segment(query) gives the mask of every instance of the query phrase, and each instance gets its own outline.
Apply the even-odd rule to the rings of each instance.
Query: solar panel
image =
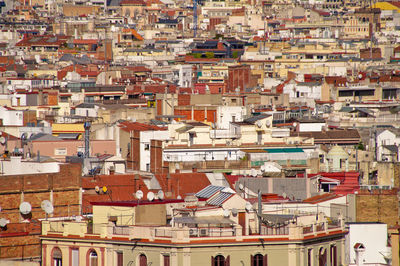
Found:
[[[217,192],[225,188],[226,187],[220,186],[208,185],[210,186],[208,186],[197,193],[196,192],[196,197],[201,198],[209,198]]]
[[[222,205],[222,203],[232,195],[233,195],[232,193],[222,192],[221,192],[216,196],[212,198],[212,199],[207,202],[210,205],[218,206]]]

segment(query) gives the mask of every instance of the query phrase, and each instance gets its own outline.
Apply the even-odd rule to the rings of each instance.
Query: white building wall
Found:
[[[348,265],[355,265],[356,257],[356,253],[353,246],[357,243],[363,244],[365,248],[365,251],[363,256],[364,260],[364,265],[387,265],[383,255],[381,254],[387,254],[388,249],[387,246],[387,225],[379,223],[350,223],[349,226],[349,232],[346,237],[346,257]]]
[[[2,119],[4,127],[5,126],[22,126],[23,124],[23,113],[22,111],[12,110],[8,110],[5,108],[1,108],[0,111],[0,119]]]
[[[302,132],[318,132],[322,131],[322,129],[325,125],[325,123],[300,123],[299,126],[299,131]]]
[[[147,171],[147,165],[151,166],[150,165],[150,148],[151,140],[165,140],[169,139],[169,131],[165,130],[161,131],[144,131],[140,132],[140,170],[143,171]],[[148,149],[146,149],[147,144],[148,145]]]
[[[220,129],[229,129],[230,125],[231,122],[239,122],[243,121],[244,117],[246,114],[246,107],[242,106],[218,106],[217,111],[217,128]],[[236,121],[233,121],[233,116],[235,120]]]

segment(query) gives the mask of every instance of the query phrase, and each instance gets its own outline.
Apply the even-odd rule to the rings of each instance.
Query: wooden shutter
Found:
[[[250,265],[253,266],[254,266],[254,257],[252,254],[250,258],[251,260],[251,261]]]
[[[215,261],[213,256],[211,256],[211,266],[214,266],[214,263]]]
[[[117,266],[123,266],[123,253],[121,252],[117,252]]]
[[[266,253],[263,257],[263,266],[268,266],[268,256]]]
[[[230,266],[230,255],[228,255],[225,261],[225,266]]]

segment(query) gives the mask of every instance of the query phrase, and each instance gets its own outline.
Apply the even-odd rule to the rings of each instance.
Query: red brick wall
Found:
[[[40,255],[40,246],[39,237],[41,231],[38,219],[45,218],[45,213],[41,208],[41,202],[44,200],[50,200],[53,195],[54,216],[80,215],[80,206],[81,168],[80,164],[66,164],[60,166],[60,173],[10,176],[4,176],[0,177],[0,204],[2,208],[2,212],[0,212],[0,218],[5,218],[11,221],[7,226],[7,229],[0,232],[0,258],[7,258],[36,257]],[[19,206],[22,201],[30,202],[32,209],[30,214],[23,217],[19,211]],[[24,218],[28,218],[32,221],[29,223],[19,223]],[[14,236],[15,233],[28,233],[24,236]]]
[[[127,163],[127,167],[132,169],[135,170],[139,170],[140,168],[140,131],[132,131],[131,144],[131,150],[127,152],[129,152],[129,157]]]
[[[150,170],[152,173],[157,174],[163,173],[163,168],[162,149],[162,141],[158,140],[151,140],[150,149]]]
[[[240,87],[240,92],[242,92],[248,87],[249,87],[251,71],[250,66],[246,65],[241,65],[237,66],[230,66],[228,70],[228,78],[227,91],[230,92],[235,92],[236,88]]]

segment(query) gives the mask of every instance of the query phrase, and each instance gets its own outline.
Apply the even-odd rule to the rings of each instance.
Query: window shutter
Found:
[[[254,257],[255,256],[251,255],[251,264],[249,265],[254,266]]]
[[[268,256],[266,253],[263,258],[263,266],[268,266]]]
[[[214,266],[214,263],[215,261],[213,256],[211,256],[211,266]]]
[[[228,255],[225,261],[225,266],[230,266],[230,255]]]

